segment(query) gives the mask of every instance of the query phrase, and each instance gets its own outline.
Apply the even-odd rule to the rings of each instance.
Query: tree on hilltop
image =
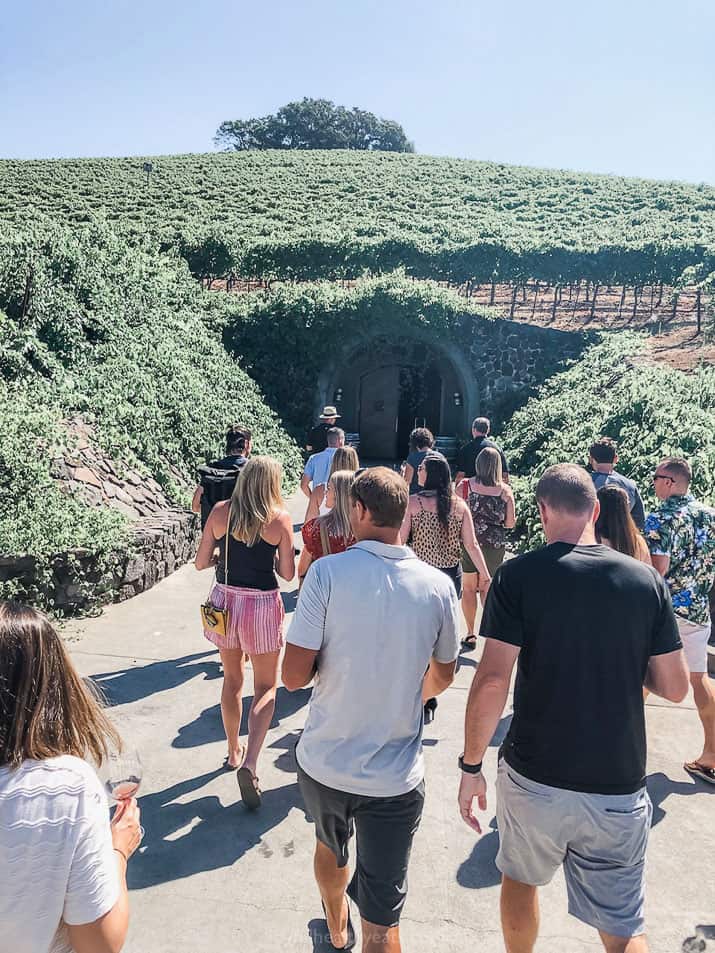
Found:
[[[214,138],[215,145],[225,151],[237,151],[271,149],[342,149],[376,151],[414,152],[414,145],[408,140],[402,126],[396,122],[378,117],[372,113],[357,108],[347,109],[328,100],[304,98],[300,101],[290,103],[278,110],[276,114],[248,120],[228,120],[221,123]]]

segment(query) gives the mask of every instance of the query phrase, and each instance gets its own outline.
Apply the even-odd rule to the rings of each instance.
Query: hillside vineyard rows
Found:
[[[0,162],[0,221],[17,224],[36,214],[75,224],[102,215],[132,232],[153,235],[183,251],[195,276],[208,280],[229,275],[258,279],[353,278],[366,273],[383,273],[400,267],[413,276],[453,282],[510,282],[519,286],[534,278],[555,286],[583,280],[610,285],[677,285],[688,268],[692,284],[715,270],[715,189],[707,186],[515,167],[476,161],[394,154],[331,152],[271,152],[139,158]],[[144,172],[144,161],[151,162],[152,172]]]

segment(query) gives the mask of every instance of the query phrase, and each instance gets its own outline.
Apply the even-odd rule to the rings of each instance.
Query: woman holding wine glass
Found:
[[[50,950],[54,953],[119,953],[125,943],[129,914],[126,874],[128,860],[140,844],[139,808],[133,796],[121,799],[110,823],[105,793],[93,768],[84,759],[89,757],[99,765],[122,744],[95,698],[75,670],[48,618],[31,608],[10,602],[0,602],[0,884],[0,935],[4,949],[22,953]]]

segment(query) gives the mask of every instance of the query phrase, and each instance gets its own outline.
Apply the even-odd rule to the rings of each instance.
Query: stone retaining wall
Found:
[[[65,614],[72,614],[111,602],[123,601],[149,588],[194,557],[200,534],[199,518],[194,514],[182,509],[168,509],[155,515],[138,520],[131,528],[132,537],[126,551],[113,553],[109,560],[101,563],[88,550],[76,550],[54,556],[48,566],[40,565],[34,557],[0,557],[0,593],[5,583],[11,583],[17,597],[32,603],[47,605]]]

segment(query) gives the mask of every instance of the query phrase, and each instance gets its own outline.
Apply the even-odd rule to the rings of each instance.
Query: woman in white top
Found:
[[[90,757],[99,764],[112,746],[120,746],[118,736],[74,668],[48,618],[28,607],[6,602],[0,604],[0,902],[0,948],[19,953],[120,953],[126,936],[129,914],[126,875],[127,861],[140,842],[139,810],[134,798],[121,803],[110,824],[106,795],[94,770],[83,758]]]
[[[306,524],[311,520],[321,516],[327,515],[330,511],[327,501],[327,494],[328,484],[326,480],[326,483],[316,485],[311,492],[309,503],[306,513],[304,523]],[[359,459],[356,450],[352,447],[347,446],[338,448],[332,458],[328,479],[336,472],[344,470],[355,473],[359,468]]]

